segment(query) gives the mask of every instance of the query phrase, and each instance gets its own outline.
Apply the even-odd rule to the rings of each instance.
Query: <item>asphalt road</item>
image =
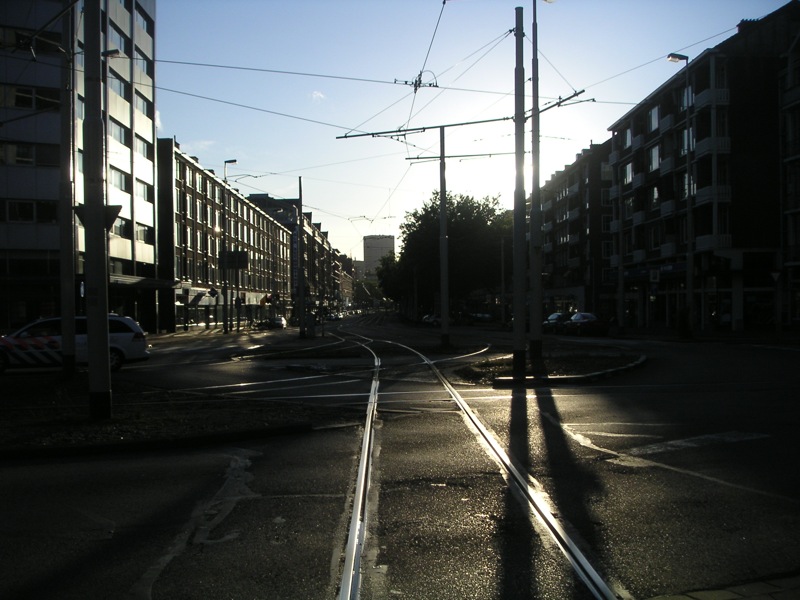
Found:
[[[649,356],[644,367],[581,386],[499,390],[459,382],[457,390],[544,495],[552,512],[620,597],[643,599],[800,575],[800,475],[797,470],[798,346],[743,343],[613,340],[615,344]],[[0,525],[0,598],[335,598],[362,429],[356,420],[336,428],[196,450],[44,460],[17,460],[0,463],[0,509],[6,517]],[[505,485],[505,475],[443,389],[413,361],[396,354],[384,357],[362,590],[363,598],[585,598],[586,590],[542,528]],[[264,361],[228,359],[260,342],[242,335],[228,339],[198,336],[155,340],[152,360],[114,375],[145,378],[150,384],[199,389],[214,385],[251,398],[291,400],[358,413],[370,386],[370,368],[354,359]],[[429,344],[431,333],[384,325],[354,326],[361,334]],[[608,341],[584,340],[588,346]]]

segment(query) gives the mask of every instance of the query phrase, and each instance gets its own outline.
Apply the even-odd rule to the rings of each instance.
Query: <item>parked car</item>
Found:
[[[564,333],[581,336],[603,336],[608,334],[609,328],[609,323],[593,314],[586,312],[577,312],[572,316],[570,320],[564,323]]]
[[[564,333],[565,323],[571,319],[573,313],[565,312],[556,312],[549,315],[542,323],[542,333]]]
[[[7,368],[34,367],[56,367],[62,365],[62,318],[46,318],[34,322],[9,335],[0,337],[0,373]],[[125,362],[146,360],[149,356],[146,334],[135,320],[129,317],[111,314],[108,318],[109,332],[109,362],[111,370],[119,370]],[[80,316],[75,319],[75,359],[78,364],[88,364],[88,350],[87,317]]]
[[[287,321],[285,317],[281,316],[275,316],[277,317],[272,317],[267,321],[268,325],[267,325],[269,329],[285,329],[287,326]]]

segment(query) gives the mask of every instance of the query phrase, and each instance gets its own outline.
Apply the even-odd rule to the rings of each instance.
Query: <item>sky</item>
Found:
[[[227,168],[228,180],[244,194],[267,193],[277,198],[297,198],[301,184],[305,212],[309,210],[336,250],[362,260],[364,235],[394,235],[400,250],[400,227],[408,213],[422,207],[439,188],[440,127],[445,125],[446,182],[448,193],[482,198],[498,197],[502,207],[512,209],[515,183],[514,132],[515,7],[523,7],[525,90],[525,111],[531,110],[532,34],[533,2],[537,12],[540,123],[540,184],[572,162],[582,149],[610,138],[609,127],[665,81],[680,74],[683,66],[665,60],[670,51],[694,57],[733,35],[740,20],[761,18],[786,4],[785,0],[459,0],[181,0],[158,0],[156,18],[156,103],[159,137],[172,137],[205,167],[223,175],[223,161],[235,159]],[[530,121],[526,128],[525,195],[531,191]],[[579,93],[561,106],[548,108],[555,100]]]

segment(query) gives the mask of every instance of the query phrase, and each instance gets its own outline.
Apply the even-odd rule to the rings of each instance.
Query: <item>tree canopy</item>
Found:
[[[446,199],[450,308],[464,303],[472,292],[497,293],[501,280],[501,240],[506,239],[506,263],[510,264],[510,243],[512,220],[510,213],[500,208],[498,197],[487,197],[481,200],[459,194],[448,194]],[[439,192],[434,192],[431,198],[420,208],[406,214],[405,220],[400,229],[402,248],[398,257],[385,257],[378,271],[379,280],[385,295],[414,310],[439,312],[434,304],[439,292],[440,270],[439,252],[440,224]]]

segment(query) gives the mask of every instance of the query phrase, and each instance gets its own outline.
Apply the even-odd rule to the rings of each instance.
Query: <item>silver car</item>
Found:
[[[60,318],[46,318],[34,322],[9,335],[0,337],[0,373],[7,368],[41,367],[56,367],[62,365],[62,322]],[[109,361],[111,370],[119,370],[125,362],[146,360],[149,356],[146,334],[135,320],[129,317],[111,314],[108,318],[109,324]],[[88,341],[86,317],[76,317],[75,325],[75,357],[78,364],[88,364]]]

